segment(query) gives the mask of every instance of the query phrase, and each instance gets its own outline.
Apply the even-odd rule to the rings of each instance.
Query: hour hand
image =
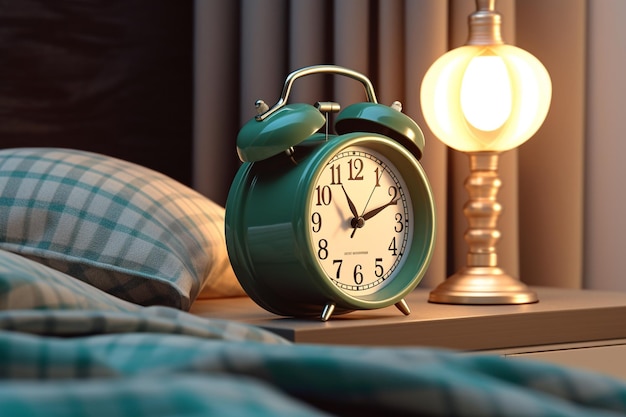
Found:
[[[341,187],[345,195],[351,212],[354,218],[355,218],[359,217],[355,206],[344,187],[342,183],[341,186]]]
[[[350,237],[353,238],[357,228],[363,227],[364,223],[364,219],[359,216],[355,206],[344,187],[342,183],[341,185],[342,189],[345,195],[353,217],[350,223],[353,230]]]

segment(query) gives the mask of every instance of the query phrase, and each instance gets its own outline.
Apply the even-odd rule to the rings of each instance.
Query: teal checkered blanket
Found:
[[[133,332],[63,338],[8,331],[0,333],[0,415],[5,416],[255,416],[394,415],[452,416],[615,416],[626,412],[626,386],[620,382],[601,376],[538,363],[503,359],[495,356],[470,356],[429,349],[403,349],[274,344],[257,341],[218,340],[185,334],[157,333],[153,331]],[[51,320],[61,327],[63,317],[54,316]]]
[[[483,355],[469,355],[434,349],[419,348],[349,347],[292,344],[260,328],[230,321],[203,318],[169,307],[144,307],[121,300],[90,285],[31,261],[24,268],[21,256],[0,251],[0,416],[108,416],[287,416],[370,415],[393,416],[614,416],[626,414],[626,383],[605,376],[547,364]]]

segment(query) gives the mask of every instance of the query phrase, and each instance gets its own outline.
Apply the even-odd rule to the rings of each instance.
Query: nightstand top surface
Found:
[[[247,297],[204,300],[196,300],[191,309],[191,313],[199,316],[231,320],[259,326],[276,333],[296,343],[314,343],[354,345],[427,346],[467,350],[489,350],[553,344],[585,342],[626,338],[626,292],[563,289],[535,287],[540,301],[532,304],[512,305],[457,305],[428,303],[429,290],[419,288],[406,298],[412,312],[409,316],[405,316],[393,306],[378,310],[360,311],[334,316],[327,322],[281,317],[267,312]]]

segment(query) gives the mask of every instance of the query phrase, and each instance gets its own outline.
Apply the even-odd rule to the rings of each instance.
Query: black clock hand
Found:
[[[366,213],[362,216],[363,220],[367,220],[370,219],[382,211],[382,210],[391,205],[396,205],[398,200],[399,199],[394,199],[384,205],[370,211]]]
[[[387,207],[391,205],[396,205],[399,199],[397,199],[395,193],[393,199],[387,203],[375,209],[369,211],[362,216],[356,217],[352,219],[351,224],[353,228],[352,234],[351,235],[351,239],[355,233],[357,228],[360,228],[364,226],[366,220],[370,219],[379,213]]]
[[[341,183],[341,187],[345,195],[352,214],[354,218],[357,218],[358,217],[358,213],[354,204],[348,195],[347,191],[346,191],[344,186]]]
[[[357,210],[354,204],[350,198],[342,183],[341,185],[342,189],[345,195],[353,217],[351,220],[351,227],[354,227],[350,237],[353,238],[357,228],[363,227],[364,221],[358,214]]]

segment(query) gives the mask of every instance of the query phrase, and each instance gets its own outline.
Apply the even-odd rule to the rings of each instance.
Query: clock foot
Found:
[[[402,299],[397,303],[394,305],[405,315],[410,315],[411,312],[409,307],[407,303],[404,299]]]
[[[321,314],[321,320],[325,322],[328,321],[334,311],[335,307],[335,304],[331,302],[328,302],[324,307]]]

